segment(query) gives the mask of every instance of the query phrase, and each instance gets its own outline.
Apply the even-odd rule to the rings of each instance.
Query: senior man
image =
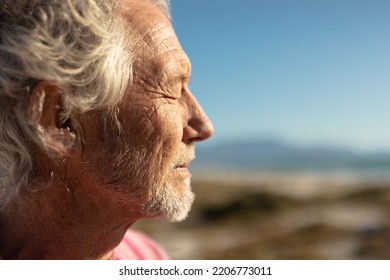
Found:
[[[191,72],[190,61],[180,45],[169,20],[169,0],[1,0],[0,17],[0,186],[1,202],[0,225],[0,259],[97,259],[112,258],[112,252],[121,242],[130,226],[140,218],[158,218],[170,221],[182,221],[187,215],[194,198],[190,185],[189,165],[194,158],[194,143],[209,138],[213,132],[212,124],[188,88]]]

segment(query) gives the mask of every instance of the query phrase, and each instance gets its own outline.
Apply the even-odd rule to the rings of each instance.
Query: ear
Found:
[[[44,145],[59,153],[61,156],[68,157],[72,157],[80,154],[82,146],[81,141],[81,135],[76,132],[75,126],[71,116],[65,116],[64,113],[65,112],[60,88],[47,82],[43,81],[38,84],[32,91],[29,102],[29,116],[40,135],[42,141]]]

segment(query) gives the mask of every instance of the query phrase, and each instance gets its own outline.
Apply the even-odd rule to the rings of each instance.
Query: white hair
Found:
[[[121,100],[131,80],[132,58],[133,47],[131,38],[125,38],[125,32],[120,17],[114,16],[115,0],[0,0],[0,208],[12,200],[23,189],[28,188],[34,166],[32,158],[32,148],[36,145],[48,150],[31,122],[27,113],[31,90],[41,81],[48,81],[61,89],[65,112],[68,116],[76,112],[81,113],[97,109],[104,109],[108,112]],[[150,0],[153,4],[157,5],[169,15],[169,0]]]

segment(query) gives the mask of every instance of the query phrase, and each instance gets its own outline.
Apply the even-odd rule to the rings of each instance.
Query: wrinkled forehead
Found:
[[[125,0],[126,6],[123,7],[122,14],[125,20],[125,25],[128,27],[129,37],[137,41],[133,43],[135,53],[134,68],[149,68],[153,75],[158,76],[169,74],[173,71],[182,71],[189,75],[191,68],[190,62],[179,42],[169,19],[165,12],[159,7],[146,0]]]
[[[129,34],[136,42],[131,43],[139,48],[153,48],[160,45],[168,47],[174,46],[178,44],[177,38],[167,14],[158,5],[154,4],[148,0],[122,0],[121,3],[120,11],[125,21],[125,28]],[[155,51],[155,49],[151,51]]]

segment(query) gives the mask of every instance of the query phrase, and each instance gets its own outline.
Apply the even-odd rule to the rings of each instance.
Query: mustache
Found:
[[[169,165],[169,170],[172,170],[179,166],[183,166],[188,165],[195,159],[195,149],[193,146],[185,151],[179,151]]]

